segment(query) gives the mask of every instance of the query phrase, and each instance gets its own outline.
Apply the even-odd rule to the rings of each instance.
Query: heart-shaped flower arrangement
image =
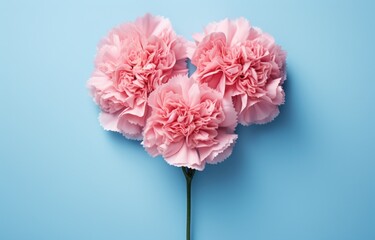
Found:
[[[285,96],[282,85],[286,77],[285,65],[286,53],[276,44],[272,36],[253,26],[245,19],[230,20],[226,19],[208,25],[202,33],[193,35],[195,42],[189,42],[175,33],[169,20],[163,17],[147,14],[135,21],[121,25],[113,29],[100,43],[95,61],[95,68],[88,85],[94,100],[101,110],[99,120],[104,129],[122,133],[126,138],[139,140],[152,157],[160,155],[171,165],[182,168],[187,184],[187,220],[186,239],[190,240],[191,183],[196,169],[202,171],[206,164],[214,164],[222,161],[229,157],[238,136],[235,131],[237,123],[244,125],[268,123],[279,114],[278,106],[284,103]],[[188,78],[187,58],[196,66],[196,71]]]

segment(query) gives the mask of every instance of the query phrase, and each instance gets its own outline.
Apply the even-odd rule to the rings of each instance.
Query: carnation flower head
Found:
[[[152,91],[160,85],[166,83],[174,75],[187,73],[186,58],[187,58],[186,47],[186,43],[183,38],[176,35],[169,20],[159,16],[154,16],[148,14],[139,18],[134,22],[126,23],[119,26],[110,31],[108,35],[103,39],[99,45],[95,61],[95,69],[88,83],[90,89],[95,101],[99,106],[102,112],[100,113],[99,120],[104,129],[119,132],[128,138],[133,139],[141,139],[143,127],[150,112],[147,102],[147,98]]]
[[[238,114],[238,120],[241,124],[246,125],[257,123],[265,123],[271,121],[278,115],[279,111],[278,106],[284,103],[284,93],[282,85],[286,77],[285,66],[286,54],[279,46],[275,44],[274,38],[260,29],[252,26],[246,19],[241,18],[236,20],[230,20],[226,19],[216,23],[211,23],[205,28],[204,33],[194,35],[195,44],[189,52],[193,64],[196,65],[197,69],[193,76],[201,83],[206,83],[211,87],[221,92],[225,97],[232,98],[235,108]]]
[[[236,113],[231,101],[224,99],[220,93],[204,84],[199,83],[185,75],[180,75],[173,78],[167,83],[158,87],[155,91],[150,94],[148,102],[149,106],[153,109],[144,129],[143,145],[148,152],[153,156],[162,155],[169,164],[180,167],[187,167],[199,170],[203,170],[206,163],[213,164],[224,160],[230,155],[237,136],[234,131],[237,124]]]

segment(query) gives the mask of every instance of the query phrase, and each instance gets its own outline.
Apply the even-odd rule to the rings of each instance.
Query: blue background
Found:
[[[369,1],[322,0],[306,1],[246,1],[242,0],[216,1],[79,1],[3,1],[0,5],[0,100],[1,104],[0,137],[0,240],[19,239],[138,239],[185,239],[185,181],[180,169],[169,166],[161,158],[151,159],[137,142],[124,139],[118,134],[105,132],[97,122],[98,111],[85,86],[92,70],[97,43],[114,26],[149,12],[169,17],[177,32],[190,39],[191,33],[200,32],[207,23],[227,17],[234,18],[244,16],[257,26],[272,34],[288,53],[288,79],[285,86],[287,98],[278,118],[271,124],[238,128],[239,140],[231,157],[222,164],[208,167],[197,174],[193,182],[193,239],[318,240],[346,239],[375,240],[375,135],[374,90],[375,22],[373,16],[375,5]]]

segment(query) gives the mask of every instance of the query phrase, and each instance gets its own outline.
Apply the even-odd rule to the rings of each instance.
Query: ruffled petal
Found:
[[[279,110],[278,107],[273,104],[266,101],[260,101],[249,107],[246,109],[240,114],[238,119],[240,123],[246,126],[250,124],[248,123],[263,124],[271,121],[279,114]]]
[[[135,122],[130,122],[126,117],[122,117],[118,119],[117,127],[124,136],[130,139],[135,140],[141,140],[142,138],[142,132],[143,126],[136,124],[133,123]]]
[[[222,127],[226,127],[228,128],[232,131],[234,131],[236,126],[237,126],[237,114],[233,105],[232,100],[231,98],[224,98],[223,101],[223,109],[225,117],[223,122],[219,125]]]
[[[142,30],[146,37],[155,36],[161,36],[166,33],[168,33],[172,31],[172,26],[169,20],[163,17],[159,16],[154,16],[149,13],[145,15],[136,19],[135,24],[138,28]]]
[[[203,170],[205,165],[204,166],[204,162],[201,162],[198,153],[196,149],[192,149],[190,148],[185,144],[183,144],[179,151],[175,154],[168,157],[165,157],[165,160],[171,165],[173,165],[179,167],[187,167],[198,170]]]
[[[118,124],[119,119],[118,117],[120,113],[121,112],[119,112],[112,114],[101,112],[99,115],[99,120],[100,124],[105,130],[109,131],[120,132],[120,131],[117,126]]]
[[[216,145],[209,147],[200,148],[199,153],[201,160],[212,164],[220,162],[224,160],[231,154],[234,143],[238,136],[237,134],[228,134],[224,132],[226,131],[220,131],[218,136],[216,137],[217,143]]]

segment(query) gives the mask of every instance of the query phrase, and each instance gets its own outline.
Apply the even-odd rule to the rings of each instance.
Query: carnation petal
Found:
[[[148,13],[142,17],[137,18],[135,22],[135,24],[138,28],[142,30],[146,37],[148,37],[154,35],[159,36],[165,32],[172,31],[172,27],[170,21],[167,19],[163,17],[159,16],[154,16]]]
[[[277,98],[276,97],[278,92],[278,88],[281,80],[281,78],[277,78],[279,79],[276,79],[272,81],[271,80],[269,84],[268,84],[266,88],[267,94],[271,99]]]
[[[209,147],[204,147],[199,149],[199,153],[201,158],[201,161],[206,161],[207,163],[211,163],[211,164],[220,162],[224,160],[231,154],[234,143],[238,136],[237,134],[228,134],[222,131],[218,133],[217,140],[217,144],[213,146]]]
[[[190,104],[190,106],[194,106],[198,104],[200,101],[200,90],[197,84],[193,84],[195,85],[192,85],[188,91],[188,100]]]
[[[244,18],[240,18],[232,21],[227,18],[219,22],[215,22],[210,24],[205,28],[205,34],[207,35],[211,33],[217,32],[221,32],[224,33],[227,38],[227,39],[229,46],[233,46],[246,40],[249,34],[251,27],[250,23]],[[196,35],[196,39],[199,39],[200,35]]]
[[[234,132],[234,130],[237,125],[237,114],[233,105],[232,100],[231,98],[224,98],[223,103],[223,110],[225,115],[225,119],[224,120],[220,125],[222,127],[227,127],[233,130]]]
[[[109,131],[120,132],[118,128],[117,127],[118,121],[118,117],[120,113],[121,112],[119,112],[112,114],[104,112],[101,112],[99,115],[99,121],[101,125],[105,130]]]
[[[103,73],[100,71],[95,71],[90,78],[87,83],[88,88],[93,92],[94,90],[94,92],[98,90],[102,91],[106,89],[107,89],[113,85],[112,82],[107,80],[107,76]]]
[[[169,157],[174,155],[178,152],[180,151],[184,144],[183,140],[178,142],[168,144],[168,148],[163,152],[163,156],[165,157]]]
[[[130,139],[137,140],[141,140],[142,138],[142,129],[143,129],[142,125],[135,124],[134,122],[130,122],[125,116],[127,115],[122,115],[122,117],[119,117],[117,125],[117,127],[124,136]]]
[[[233,35],[231,39],[230,40],[232,46],[233,46],[240,43],[245,41],[248,37],[251,26],[248,20],[242,17],[234,21],[235,26],[235,30]]]
[[[165,159],[169,164],[180,167],[187,167],[192,168],[198,170],[203,170],[204,168],[204,163],[201,162],[196,149],[192,149],[190,148],[184,143],[180,149],[177,153],[168,157],[165,157]]]
[[[186,43],[186,47],[187,57],[190,59],[192,59],[194,53],[196,49],[196,47],[195,43],[191,41],[187,41]],[[194,39],[194,36],[193,37]]]
[[[239,115],[239,122],[244,125],[246,126],[250,124],[251,123],[259,124],[263,124],[272,121],[279,113],[278,107],[273,104],[266,101],[260,101],[248,108],[240,114]]]

